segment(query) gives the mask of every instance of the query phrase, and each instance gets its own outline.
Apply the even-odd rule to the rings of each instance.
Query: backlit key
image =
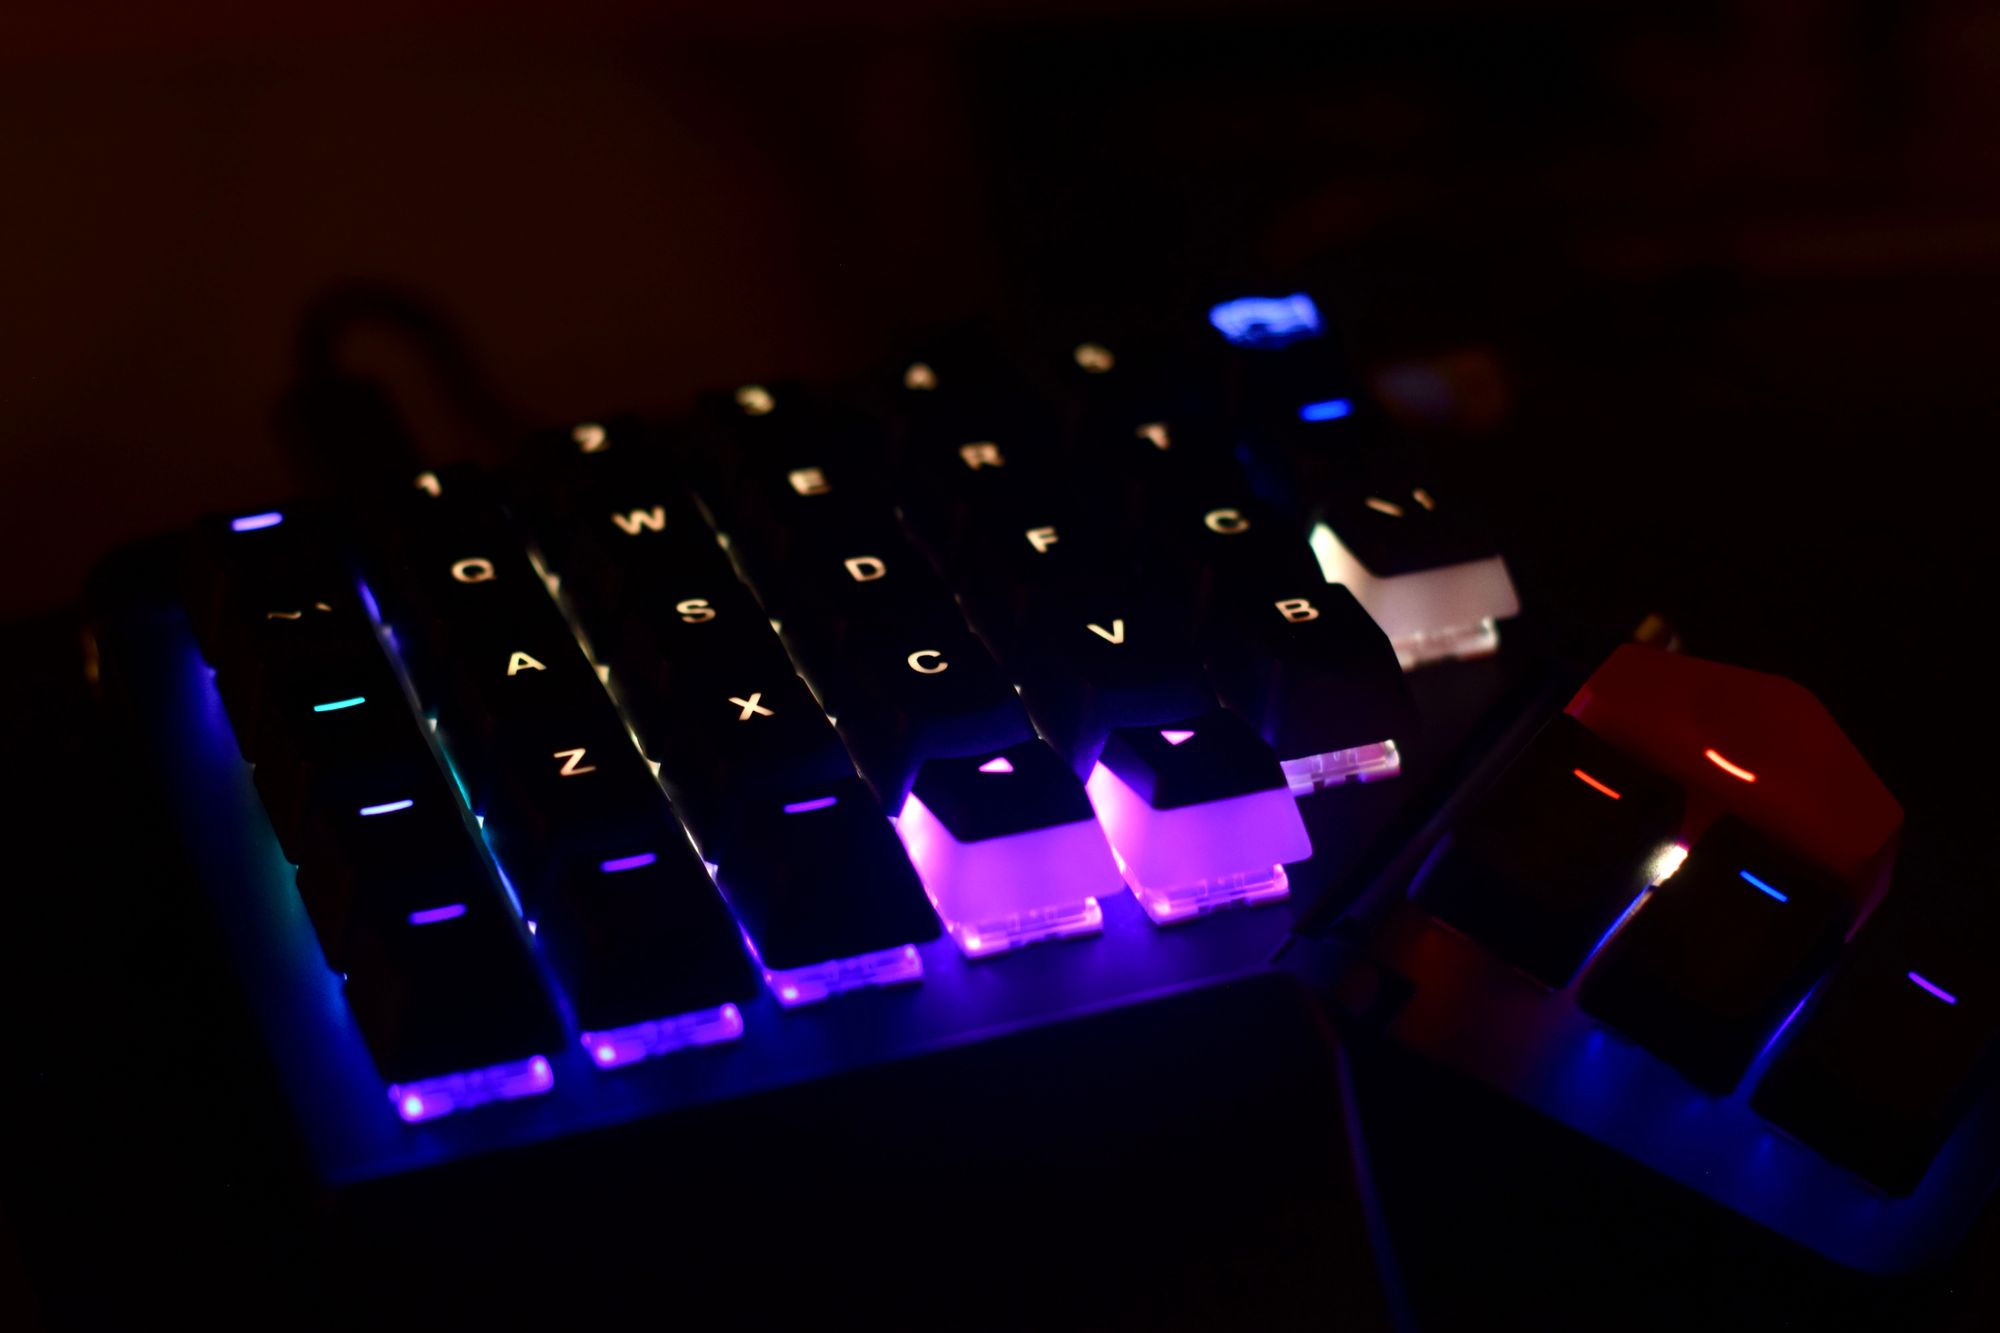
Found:
[[[716,878],[750,941],[771,990],[784,1005],[808,1003],[849,989],[918,980],[923,966],[912,944],[937,937],[940,927],[894,830],[864,783],[849,779],[744,804],[723,851]]]
[[[1410,897],[1438,918],[1548,986],[1563,986],[1615,921],[1670,862],[1682,814],[1682,795],[1674,786],[1609,747],[1572,719],[1561,715],[1552,719],[1433,851],[1414,882]]]
[[[1311,841],[1275,756],[1242,719],[1222,709],[1161,725],[1113,730],[1088,783],[1089,794],[1134,893],[1153,921],[1166,925],[1223,907],[1280,900],[1289,894],[1285,865],[1311,856]]]
[[[1850,915],[1843,888],[1824,871],[1768,841],[1742,822],[1727,818],[1705,832],[1675,875],[1657,886],[1590,967],[1579,994],[1580,1004],[1678,1067],[1696,1084],[1717,1093],[1731,1090],[1751,1060],[1832,959]]]
[[[1039,739],[988,753],[928,761],[921,767],[897,822],[901,837],[949,934],[968,956],[983,956],[1042,940],[1094,933],[1102,927],[1100,900],[1124,887],[1082,785],[1061,758]]]
[[[2000,992],[1995,991],[1991,961],[1996,920],[1983,864],[1949,865],[1919,878],[1910,862],[1921,849],[1910,846],[1884,916],[1863,932],[1853,952],[1799,1017],[1753,1096],[1752,1106],[1775,1125],[1891,1194],[1909,1194],[1923,1182],[1939,1152],[1993,1073],[2000,1050]],[[1896,914],[1898,896],[1915,892],[1915,910]]]

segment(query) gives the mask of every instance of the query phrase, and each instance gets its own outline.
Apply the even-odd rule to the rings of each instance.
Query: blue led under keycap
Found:
[[[1746,869],[1739,872],[1741,878],[1763,893],[1781,903],[1789,901],[1789,895],[1775,888]]]
[[[1301,420],[1307,422],[1319,422],[1340,419],[1349,416],[1352,410],[1352,402],[1345,398],[1333,398],[1304,404],[1299,408],[1298,415]]]
[[[278,512],[268,512],[231,519],[230,524],[231,530],[238,533],[273,527],[283,522],[283,514]]]
[[[1309,296],[1299,293],[1280,298],[1242,297],[1216,305],[1208,313],[1209,323],[1229,341],[1240,346],[1274,348],[1317,336],[1322,332],[1319,312]]]

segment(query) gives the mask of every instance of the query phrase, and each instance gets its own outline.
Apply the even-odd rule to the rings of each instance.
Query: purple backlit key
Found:
[[[1243,719],[1223,709],[1166,725],[1113,730],[1088,783],[1088,793],[1134,894],[1156,924],[1170,924],[1221,908],[1281,900],[1290,892],[1284,864],[1309,858],[1312,844],[1275,756]]]
[[[626,1034],[622,1041],[611,1037],[611,1057],[597,1055],[598,1042],[583,1042],[599,1065],[623,1064],[641,1055],[660,1054],[668,1031],[656,1027],[649,1041],[641,1029],[692,1017],[691,1029],[701,1029],[704,1015],[720,1023],[719,1010],[754,993],[756,983],[736,928],[706,870],[678,827],[663,817],[648,843],[632,844],[616,855],[571,860],[551,875],[533,912],[537,940],[550,958],[582,1032]]]
[[[528,1062],[560,1045],[563,1031],[542,989],[519,929],[496,888],[476,886],[464,895],[466,911],[448,917],[412,920],[418,913],[400,913],[352,933],[346,994],[383,1078],[392,1085],[404,1085]],[[530,1077],[512,1091],[496,1090],[497,1097],[545,1090],[546,1080]],[[407,1120],[430,1119],[420,1095],[415,1111],[398,1101],[398,1112]],[[460,1090],[457,1101],[470,1101],[473,1089]]]
[[[1906,846],[1890,896],[1858,940],[1854,952],[1831,976],[1783,1037],[1777,1057],[1753,1094],[1752,1107],[1775,1125],[1890,1194],[1909,1194],[1923,1182],[1946,1143],[2000,1065],[2000,993],[1992,964],[1994,931],[2000,920],[1989,890],[1990,869],[1978,858],[1943,864],[1919,831]]]
[[[992,752],[961,758],[928,760],[921,768],[897,822],[899,833],[950,936],[970,958],[996,953],[1041,940],[1096,933],[1103,926],[1100,899],[1124,887],[1082,785],[1061,758],[1041,740],[1033,740]]]
[[[910,944],[935,938],[940,930],[917,875],[883,812],[864,782],[851,779],[746,803],[738,812],[717,869],[717,880],[765,973],[767,983],[783,1004],[805,1003],[845,989],[921,978],[922,966]]]

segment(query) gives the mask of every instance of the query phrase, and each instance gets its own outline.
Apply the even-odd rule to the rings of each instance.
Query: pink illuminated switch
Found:
[[[1048,939],[1095,933],[1102,928],[1101,898],[1124,887],[1115,862],[1083,787],[1067,764],[1044,742],[1036,739],[993,752],[925,762],[897,821],[900,836],[947,931],[969,957],[980,957]]]
[[[1114,730],[1088,782],[1088,793],[1135,895],[1155,923],[1170,924],[1222,908],[1280,900],[1289,893],[1284,864],[1309,858],[1312,845],[1276,755],[1244,720],[1225,709],[1163,727],[1137,727]]]

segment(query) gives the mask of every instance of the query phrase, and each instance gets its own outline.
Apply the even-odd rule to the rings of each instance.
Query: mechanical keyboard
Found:
[[[1354,1039],[1384,1040],[1463,1073],[1846,1266],[1899,1272],[1948,1254],[2000,1180],[1994,1061],[2000,1004],[1971,951],[1988,899],[1902,864],[1902,808],[1816,700],[1791,682],[1665,651],[1662,634],[1538,605],[1494,534],[1402,417],[1354,371],[1307,294],[1223,300],[1201,320],[1017,346],[972,333],[933,338],[858,386],[744,385],[671,422],[606,417],[538,435],[504,468],[434,465],[349,490],[230,513],[107,561],[94,590],[93,671],[141,736],[251,1004],[318,1182],[335,1192],[523,1152],[1150,1003],[1291,977]]]

